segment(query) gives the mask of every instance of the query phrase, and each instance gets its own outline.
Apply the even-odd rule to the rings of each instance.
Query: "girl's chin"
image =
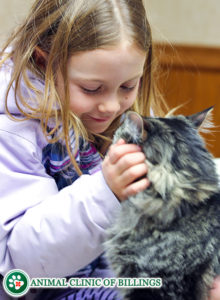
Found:
[[[107,128],[99,129],[87,128],[91,133],[96,134],[101,134],[106,131],[109,126],[105,127]]]
[[[106,131],[110,125],[111,123],[112,122],[108,122],[105,124],[92,124],[88,122],[89,123],[85,122],[84,121],[84,126],[85,126],[87,130],[94,134],[100,134]]]

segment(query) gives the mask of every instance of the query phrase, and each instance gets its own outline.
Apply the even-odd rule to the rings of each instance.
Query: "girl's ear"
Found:
[[[41,69],[45,69],[46,67],[47,62],[48,54],[39,47],[37,45],[34,51],[34,58],[35,62]]]
[[[201,129],[199,128],[204,126],[204,123],[210,123],[210,122],[209,118],[211,117],[211,113],[214,107],[215,106],[212,106],[206,109],[201,112],[194,114],[190,116],[187,116],[187,120],[188,118],[194,125],[197,129]],[[211,127],[210,125],[209,127]]]

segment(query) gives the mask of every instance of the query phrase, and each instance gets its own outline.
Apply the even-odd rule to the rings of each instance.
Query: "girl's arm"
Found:
[[[0,199],[1,203],[0,216],[0,273],[4,275],[8,270],[16,268],[23,269],[32,277],[60,277],[70,275],[89,263],[103,251],[102,243],[105,235],[105,230],[109,226],[116,211],[120,210],[120,204],[104,180],[103,173],[99,171],[93,175],[83,175],[71,185],[58,192],[54,179],[46,174],[42,161],[42,146],[40,142],[39,124],[34,121],[13,122],[4,115],[0,115]]]

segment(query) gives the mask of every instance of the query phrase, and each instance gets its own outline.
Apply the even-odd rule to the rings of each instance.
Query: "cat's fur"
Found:
[[[130,112],[126,117],[124,122],[116,132],[114,138],[114,143],[121,137],[128,143],[140,144],[146,156],[146,162],[148,166],[148,177],[151,183],[150,187],[134,196],[123,202],[121,212],[108,232],[108,237],[105,245],[107,258],[116,276],[129,278],[158,277],[162,278],[162,288],[125,288],[121,289],[124,299],[137,300],[145,299],[150,300],[206,300],[207,296],[218,266],[220,243],[220,196],[218,184],[218,178],[212,156],[206,149],[203,141],[197,131],[205,119],[209,109],[200,113],[187,117],[179,115],[166,118],[142,118],[137,114]]]

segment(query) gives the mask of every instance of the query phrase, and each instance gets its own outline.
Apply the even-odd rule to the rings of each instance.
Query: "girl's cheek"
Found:
[[[120,106],[125,110],[131,107],[134,103],[136,99],[137,95],[137,93],[134,94],[136,95],[126,95],[124,99],[123,104]]]

